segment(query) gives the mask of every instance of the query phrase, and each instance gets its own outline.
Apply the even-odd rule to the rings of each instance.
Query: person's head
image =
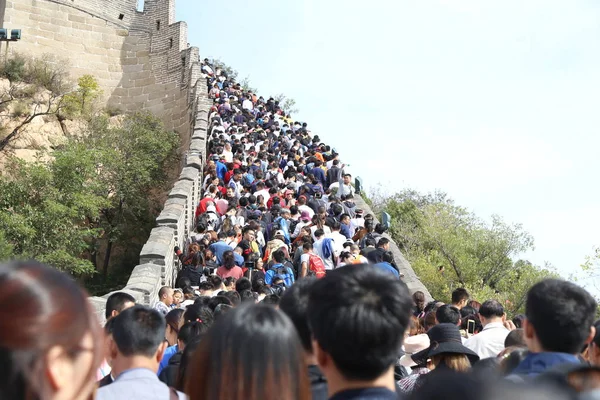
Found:
[[[280,300],[280,296],[276,294],[267,294],[260,303],[266,305],[274,306],[278,306]]]
[[[274,251],[272,256],[276,263],[283,263],[285,259],[285,254],[283,250],[279,249],[275,251]]]
[[[214,289],[212,290],[219,290],[217,291],[224,290],[225,290],[225,286],[224,286],[222,278],[216,275],[211,275],[208,280],[209,280],[212,285]]]
[[[235,286],[236,280],[234,277],[228,277],[224,279],[223,283],[226,291],[233,291],[235,290]]]
[[[430,340],[430,347],[422,351],[411,356],[414,362],[419,365],[423,364],[426,360],[430,359],[433,367],[438,368],[443,363],[445,367],[458,372],[464,372],[470,369],[471,364],[479,360],[479,356],[473,351],[462,345],[461,336],[457,325],[448,323],[440,323],[430,329],[427,333]]]
[[[18,261],[0,265],[0,357],[2,368],[0,376],[0,399],[88,399],[95,387],[95,372],[100,364],[104,350],[102,330],[85,292],[71,277],[53,268],[33,261],[25,262]]]
[[[389,239],[385,238],[380,238],[378,242],[377,243],[377,247],[383,249],[387,251],[389,251],[390,247],[390,243]]]
[[[519,314],[514,317],[513,317],[512,321],[516,327],[517,328],[522,328],[523,326],[523,321],[524,321],[526,317],[522,314]]]
[[[419,312],[423,312],[423,311],[425,307],[425,294],[421,291],[417,291],[413,293],[412,297],[414,305]]]
[[[311,332],[308,321],[308,305],[310,292],[316,281],[316,278],[307,277],[298,281],[287,290],[281,298],[279,304],[279,309],[288,316],[294,325],[296,329],[305,352],[312,355]]]
[[[467,290],[463,288],[456,288],[452,293],[452,304],[460,310],[461,309],[465,306],[466,306],[470,296]]]
[[[515,329],[510,332],[507,336],[504,342],[504,346],[505,348],[514,347],[522,347],[526,348],[527,346],[526,341],[525,343],[524,333],[523,329]]]
[[[428,331],[437,324],[437,320],[436,316],[437,308],[436,311],[431,311],[427,312],[423,318],[423,327],[426,332]]]
[[[459,325],[461,321],[461,315],[458,309],[451,305],[446,304],[436,309],[436,320],[438,324],[443,323],[449,323],[455,325]]]
[[[205,282],[201,282],[199,286],[199,289],[201,296],[211,296],[214,290],[214,286],[213,286],[212,282],[206,281]]]
[[[412,301],[407,287],[401,280],[390,280],[387,273],[371,266],[363,265],[354,268],[345,268],[335,269],[315,283],[309,298],[308,311],[309,324],[313,334],[313,349],[319,365],[325,375],[335,376],[344,381],[370,381],[389,376],[393,381],[393,366],[400,353],[404,334],[409,325],[409,320],[412,313]]]
[[[164,338],[166,326],[166,321],[162,314],[158,311],[142,305],[138,305],[125,310],[116,317],[113,326],[110,356],[113,361],[113,368],[117,374],[125,369],[143,367],[157,371],[165,349],[168,345]]]
[[[158,295],[159,297],[159,301],[163,303],[168,306],[170,306],[173,304],[174,298],[173,300],[174,290],[169,286],[163,286],[159,291]]]
[[[352,177],[351,174],[344,174],[343,177],[343,181],[345,185],[349,185],[351,182]]]
[[[177,338],[178,351],[182,351],[186,349],[185,348],[191,341],[199,340],[204,333],[208,330],[208,325],[195,321],[189,322],[183,325],[179,331]]]
[[[231,270],[234,266],[235,268],[235,258],[232,250],[228,250],[224,252],[222,257],[223,261],[223,265],[226,269]]]
[[[235,287],[237,292],[241,292],[245,290],[251,290],[252,288],[252,284],[250,280],[247,278],[243,277],[236,281]]]
[[[177,339],[179,331],[184,322],[183,315],[185,310],[181,309],[173,309],[165,316],[166,324],[166,328],[165,332],[164,337],[171,347],[177,343]]]
[[[525,313],[527,318],[524,322],[525,339],[530,350],[536,352],[559,352],[573,354],[578,354],[583,345],[594,336],[595,330],[592,326],[597,307],[595,299],[584,289],[570,282],[556,279],[548,279],[535,284],[528,292],[526,302],[526,309]]]
[[[183,294],[181,290],[174,290],[173,300],[173,304],[176,306],[178,306],[183,300]]]
[[[105,317],[107,320],[118,315],[122,311],[135,305],[135,298],[128,293],[120,292],[116,292],[111,294],[108,298],[106,302]]]
[[[185,391],[191,399],[242,400],[251,399],[304,399],[310,397],[306,367],[303,361],[302,347],[292,323],[284,314],[271,307],[253,303],[233,309],[222,316],[204,336],[191,361]],[[239,348],[245,351],[232,351],[232,342]]]
[[[489,300],[484,302],[481,306],[479,310],[480,319],[483,326],[485,327],[487,324],[497,322],[502,322],[504,315],[505,317],[504,309],[501,303],[495,300]]]

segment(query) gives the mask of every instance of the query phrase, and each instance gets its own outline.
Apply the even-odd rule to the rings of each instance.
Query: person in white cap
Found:
[[[398,385],[402,391],[402,392],[407,394],[411,392],[420,376],[429,372],[430,372],[426,365],[419,365],[413,360],[411,356],[430,347],[430,340],[428,334],[421,334],[413,336],[407,337],[404,342],[404,349],[405,353],[400,360],[400,365],[409,369],[410,371],[410,375],[398,381]]]

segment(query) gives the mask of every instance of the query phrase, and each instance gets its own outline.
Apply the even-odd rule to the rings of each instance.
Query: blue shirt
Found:
[[[221,162],[219,161],[217,161],[215,162],[216,166],[216,172],[218,177],[223,181],[225,180],[225,176],[227,172],[227,166]]]
[[[384,271],[392,273],[395,277],[395,278],[399,279],[400,277],[399,273],[390,263],[386,262],[382,262],[375,264],[375,266],[376,267],[383,269]]]
[[[244,260],[243,256],[235,252],[234,252],[233,256],[234,254],[235,265],[236,265],[240,267],[243,267],[244,265],[245,260]]]
[[[209,246],[209,248],[217,258],[217,263],[221,266],[223,261],[222,258],[224,252],[229,250],[233,250],[232,247],[223,241],[219,241],[214,243]]]
[[[157,372],[157,375],[160,375],[161,371],[167,366],[171,357],[178,352],[178,347],[179,346],[176,345],[168,347],[167,348],[164,353]]]
[[[524,360],[512,371],[510,375],[516,375],[534,377],[557,365],[564,364],[578,364],[582,362],[574,355],[565,353],[545,352],[540,353],[532,353],[526,356]]]
[[[271,285],[274,278],[277,277],[281,278],[284,282],[285,286],[288,287],[292,286],[294,282],[294,276],[293,272],[290,267],[285,267],[281,264],[274,264],[270,269],[266,271],[265,276],[265,284]],[[277,274],[277,269],[282,267],[286,269],[286,273],[281,274]]]

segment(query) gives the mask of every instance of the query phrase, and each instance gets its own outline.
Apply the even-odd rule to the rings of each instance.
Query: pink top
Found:
[[[229,270],[223,266],[220,267],[216,269],[216,275],[222,278],[232,277],[236,279],[236,280],[241,278],[242,276],[243,278],[243,273],[242,269],[238,266],[234,266],[231,270]]]

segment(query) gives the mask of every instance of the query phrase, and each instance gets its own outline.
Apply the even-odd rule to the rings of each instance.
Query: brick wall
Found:
[[[72,76],[76,78],[84,74],[91,74],[97,77],[104,91],[106,105],[128,111],[146,109],[161,117],[167,128],[177,130],[187,144],[191,133],[192,93],[198,79],[199,61],[197,48],[187,48],[187,24],[174,21],[175,5],[173,0],[146,0],[143,13],[136,11],[136,0],[0,0],[0,24],[7,29],[22,29],[23,40],[10,44],[9,52],[15,51],[33,55],[54,54],[68,62]],[[1,47],[0,54],[4,55],[5,47]]]

